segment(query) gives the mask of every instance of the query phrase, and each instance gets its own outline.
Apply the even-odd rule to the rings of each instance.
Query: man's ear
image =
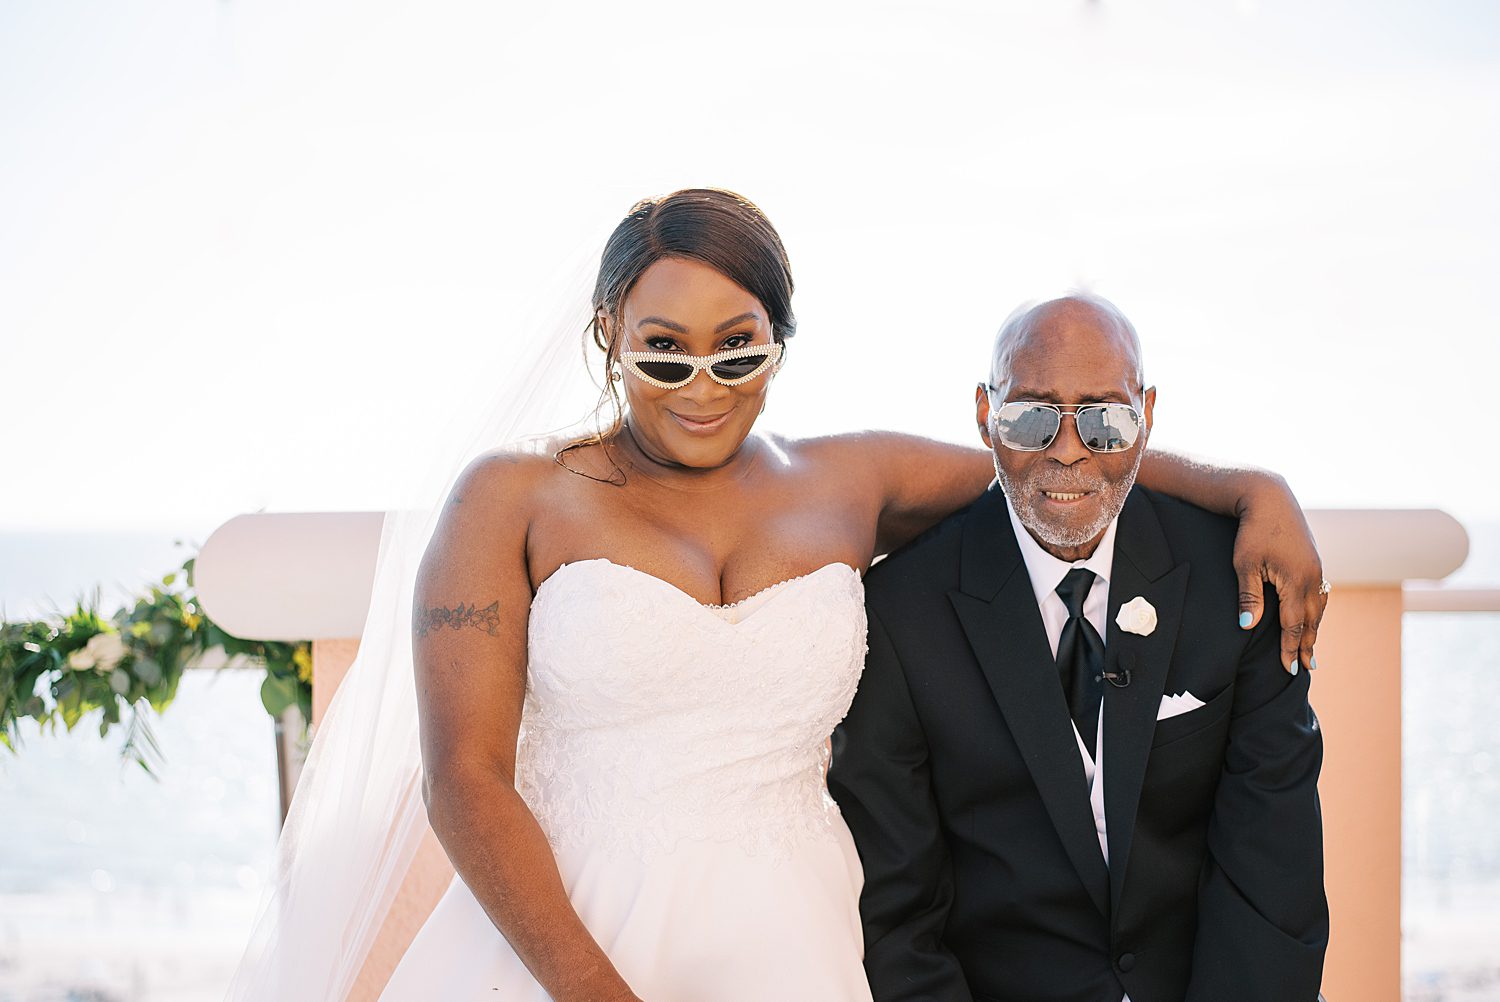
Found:
[[[985,384],[981,383],[977,385],[975,402],[976,406],[976,419],[980,436],[986,447],[993,450],[993,446],[989,428],[990,407],[989,402],[989,393]]]
[[[1144,430],[1148,439],[1153,423],[1155,402],[1157,393],[1156,388],[1153,386],[1146,389],[1143,396],[1144,404],[1143,418],[1144,422]]]

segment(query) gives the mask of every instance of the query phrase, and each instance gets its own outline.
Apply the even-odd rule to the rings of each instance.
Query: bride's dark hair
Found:
[[[773,334],[778,343],[793,335],[796,325],[790,302],[794,288],[787,255],[778,234],[758,207],[738,194],[720,189],[688,189],[638,202],[612,233],[603,252],[593,297],[594,310],[616,321],[622,304],[634,284],[651,265],[665,258],[692,259],[709,265],[756,297],[769,311]],[[593,325],[594,342],[613,357],[613,346],[605,342],[602,327],[596,320]]]
[[[602,427],[593,436],[570,443],[554,456],[564,467],[563,454],[586,445],[604,444],[620,430],[624,412],[617,385],[609,373],[619,352],[620,308],[636,282],[654,263],[667,258],[688,259],[705,263],[756,297],[768,312],[774,340],[783,344],[795,333],[796,323],[791,304],[794,285],[785,248],[773,226],[759,208],[737,193],[721,189],[697,187],[639,201],[613,231],[604,248],[593,294],[594,315],[585,337],[604,353],[606,373],[598,413],[612,406],[612,418],[607,429]],[[607,337],[603,317],[608,317],[614,338]]]

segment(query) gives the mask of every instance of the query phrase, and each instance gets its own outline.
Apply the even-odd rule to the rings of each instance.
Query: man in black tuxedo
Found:
[[[1016,313],[997,338],[991,377],[975,398],[981,435],[995,453],[998,481],[978,502],[872,569],[868,576],[869,656],[851,711],[836,732],[829,785],[853,833],[866,873],[862,900],[867,970],[876,1002],[1313,1002],[1318,993],[1328,931],[1317,790],[1322,738],[1308,702],[1309,673],[1281,665],[1274,593],[1254,630],[1240,629],[1233,521],[1132,485],[1150,432],[1156,390],[1143,384],[1139,342],[1128,320],[1104,300],[1075,295]]]

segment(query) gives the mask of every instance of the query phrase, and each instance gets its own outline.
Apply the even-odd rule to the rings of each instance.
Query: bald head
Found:
[[[1132,324],[1111,301],[1087,293],[1077,293],[1039,303],[1022,305],[1005,322],[993,343],[990,384],[1007,394],[1019,356],[1056,355],[1062,360],[1097,370],[1100,379],[1111,382],[1122,375],[1135,394],[1144,387],[1141,343]]]

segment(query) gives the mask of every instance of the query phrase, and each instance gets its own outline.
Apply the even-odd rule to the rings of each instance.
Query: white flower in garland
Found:
[[[70,668],[80,671],[90,669],[95,666],[95,659],[92,653],[86,647],[74,650],[68,656],[68,664]]]
[[[90,638],[83,650],[92,662],[92,668],[101,673],[107,673],[113,670],[125,656],[128,650],[122,637],[115,633],[99,633]],[[70,655],[70,665],[72,660]]]

